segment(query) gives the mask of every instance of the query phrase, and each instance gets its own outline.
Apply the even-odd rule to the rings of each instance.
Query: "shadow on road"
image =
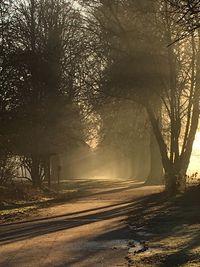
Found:
[[[40,220],[30,223],[19,223],[20,226],[5,233],[0,233],[0,243],[6,244],[10,242],[15,242],[21,240],[27,239],[47,234],[72,228],[81,226],[85,224],[90,224],[96,221],[105,220],[125,215],[131,210],[132,204],[130,203],[121,203],[115,205],[107,206],[103,208],[92,209],[92,211],[96,211],[95,213],[87,215],[81,215],[85,212],[75,213],[78,217],[72,218],[68,218],[68,214],[59,216],[51,217],[47,219]],[[111,208],[111,209],[104,211],[101,210],[107,208]],[[3,225],[1,228],[1,232],[3,232]]]
[[[64,230],[72,228],[81,226],[87,224],[91,224],[96,221],[100,221],[115,218],[126,215],[129,213],[132,207],[132,201],[125,201],[123,202],[118,202],[114,204],[109,205],[96,208],[88,209],[82,211],[54,216],[46,218],[41,218],[30,221],[13,223],[11,224],[5,224],[0,226],[0,244],[6,244],[22,240],[28,239],[39,236]],[[135,184],[126,188],[120,188],[101,192],[101,195],[108,194],[130,190],[134,188],[141,187],[141,184]],[[89,196],[95,196],[100,194],[99,192]],[[93,214],[86,214],[91,212]]]
[[[103,230],[100,234],[94,232],[87,240],[84,244],[96,242],[104,244],[105,242],[115,240],[128,240],[134,237],[134,233],[131,234],[125,220],[128,214],[129,216],[135,209],[136,221],[143,217],[142,212],[148,207],[147,203],[149,198],[143,196],[159,190],[152,189],[148,187],[143,187],[142,183],[129,182],[116,184],[113,189],[105,186],[104,183],[104,190],[89,193],[86,198],[78,198],[78,203],[93,201],[104,199],[113,194],[116,199],[108,204],[99,207],[82,210],[45,218],[41,218],[30,221],[7,224],[0,226],[0,245],[13,244],[17,242],[29,240],[36,237],[45,237],[46,234],[57,233],[66,230],[74,229],[78,230],[78,227],[83,226],[89,226],[89,228],[93,229],[93,223],[100,222],[105,222],[113,219],[117,221],[116,225],[111,223],[108,228]],[[104,257],[104,262],[109,263],[111,259],[116,259],[116,263],[119,256],[118,251],[114,249],[96,248],[87,249],[80,249],[76,256],[66,259],[66,264],[59,264],[55,265],[60,267],[73,266],[82,266],[93,267],[96,257]],[[60,241],[55,245],[57,250],[62,250],[63,245],[67,246],[67,243]],[[23,253],[33,255],[36,249],[34,246],[33,251],[28,252],[28,248],[25,247]],[[143,206],[143,210],[140,209],[141,205],[147,205],[146,207]],[[77,205],[77,202],[71,202],[71,204]],[[65,233],[66,235],[70,233],[70,231]],[[87,265],[83,265],[85,261]],[[73,242],[78,242],[81,240],[75,241]],[[87,229],[87,227],[82,230]]]

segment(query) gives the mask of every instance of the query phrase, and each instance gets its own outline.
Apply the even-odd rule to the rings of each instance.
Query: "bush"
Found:
[[[0,156],[0,185],[4,185],[8,182],[10,182],[13,178],[17,176],[17,165],[15,159],[6,155],[2,156]]]

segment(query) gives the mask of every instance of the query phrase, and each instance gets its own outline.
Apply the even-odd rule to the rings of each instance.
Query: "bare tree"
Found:
[[[100,2],[93,8],[93,12],[96,22],[99,26],[108,50],[107,55],[108,59],[104,69],[104,82],[101,87],[107,95],[127,99],[131,99],[139,103],[145,107],[155,136],[159,147],[165,172],[166,189],[173,194],[185,186],[185,177],[189,162],[192,150],[192,146],[197,128],[199,116],[199,98],[200,94],[199,77],[199,54],[200,52],[199,39],[192,36],[186,39],[182,42],[177,42],[173,46],[169,46],[173,41],[180,28],[176,21],[176,16],[168,15],[173,13],[170,5],[165,2],[156,1],[152,2],[147,1],[138,5],[138,1],[119,1],[113,2],[109,1]]]
[[[9,40],[9,49],[8,64],[11,69],[10,77],[7,79],[11,85],[13,93],[10,103],[10,114],[12,119],[9,125],[12,136],[11,140],[13,147],[13,151],[17,154],[25,157],[24,162],[30,173],[34,185],[39,187],[44,177],[50,179],[49,163],[51,155],[59,153],[63,150],[67,150],[67,147],[74,143],[83,141],[83,136],[78,104],[80,100],[80,92],[79,75],[81,63],[83,59],[85,49],[84,44],[85,34],[81,27],[82,22],[80,12],[74,7],[72,2],[63,0],[56,1],[40,0],[31,0],[27,1],[19,0],[9,4],[9,11],[11,15],[10,24],[10,31],[7,40]]]
[[[177,34],[177,38],[175,41],[183,39],[191,34],[193,34],[199,27],[200,29],[200,2],[197,0],[188,1],[184,0],[166,0],[166,2],[168,2],[172,8],[170,11],[171,14],[174,13],[176,17],[176,23],[180,25],[182,29]]]

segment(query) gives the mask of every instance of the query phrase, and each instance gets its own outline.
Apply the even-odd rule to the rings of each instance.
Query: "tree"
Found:
[[[178,32],[177,37],[175,41],[183,39],[192,34],[199,28],[200,28],[200,21],[199,23],[200,15],[200,4],[198,0],[187,1],[185,0],[167,0],[167,1],[173,9],[170,11],[176,13],[176,17],[177,17],[176,21],[181,27],[182,28],[180,32]]]
[[[73,143],[83,139],[83,134],[78,105],[80,87],[78,83],[81,58],[80,53],[84,51],[84,31],[80,30],[81,18],[80,13],[75,9],[70,1],[61,0],[57,1],[39,0],[34,0],[24,1],[20,0],[9,4],[9,11],[11,15],[11,25],[8,38],[9,42],[9,49],[8,64],[11,70],[11,74],[8,80],[13,91],[9,107],[10,118],[9,129],[11,134],[12,150],[23,159],[23,161],[31,176],[34,186],[40,186],[44,176],[49,180],[50,173],[49,169],[50,156],[64,150]],[[8,86],[5,91],[9,90]]]
[[[185,177],[192,150],[192,146],[197,128],[199,115],[199,98],[200,94],[199,79],[199,40],[192,37],[184,40],[184,42],[178,42],[172,46],[168,46],[181,28],[176,22],[176,16],[169,16],[170,10],[170,6],[164,1],[147,1],[140,3],[137,1],[99,1],[93,9],[93,14],[97,23],[101,29],[101,33],[107,46],[107,63],[104,69],[104,82],[101,88],[106,94],[127,99],[131,99],[139,103],[145,107],[147,113],[156,139],[158,144],[162,159],[162,163],[165,171],[165,181],[167,190],[172,194],[176,193],[185,183]],[[160,113],[157,109],[156,102],[160,103]]]
[[[143,107],[135,103],[135,105],[130,101],[112,97],[106,99],[103,105],[100,105],[98,110],[101,120],[99,135],[99,143],[98,147],[100,151],[111,158],[111,167],[114,166],[114,175],[120,177],[130,177],[143,180],[147,177],[149,169],[150,144],[149,139],[150,139],[149,132],[149,122],[148,124],[146,113]],[[144,157],[147,157],[144,163]]]

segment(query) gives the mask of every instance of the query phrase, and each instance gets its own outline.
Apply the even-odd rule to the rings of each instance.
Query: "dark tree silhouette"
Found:
[[[189,162],[192,150],[192,146],[197,128],[199,115],[199,100],[200,96],[199,83],[199,39],[194,40],[193,36],[184,40],[184,43],[177,42],[174,46],[168,46],[174,39],[181,28],[177,23],[175,15],[168,15],[173,13],[170,5],[165,1],[161,3],[158,1],[147,1],[140,3],[137,1],[110,1],[108,0],[94,4],[90,2],[92,6],[93,14],[94,19],[99,26],[101,35],[107,48],[107,61],[103,70],[104,76],[104,81],[101,88],[107,95],[135,101],[145,107],[155,136],[159,147],[165,172],[166,189],[173,194],[185,186],[185,177]],[[160,111],[158,113],[157,103],[159,103]],[[184,45],[188,47],[188,50],[183,49]]]
[[[83,135],[78,105],[79,88],[78,84],[80,64],[82,58],[81,53],[84,53],[84,32],[80,30],[81,20],[81,15],[72,5],[69,1],[63,1],[32,0],[28,1],[15,1],[8,5],[10,16],[9,29],[6,40],[9,51],[7,58],[4,61],[8,66],[10,77],[6,77],[6,85],[4,92],[12,91],[12,95],[9,99],[9,114],[10,122],[7,126],[11,134],[9,137],[12,145],[12,150],[16,155],[20,155],[31,176],[34,185],[39,187],[45,175],[48,180],[50,175],[49,166],[50,156],[66,149],[71,143],[83,141]]]

